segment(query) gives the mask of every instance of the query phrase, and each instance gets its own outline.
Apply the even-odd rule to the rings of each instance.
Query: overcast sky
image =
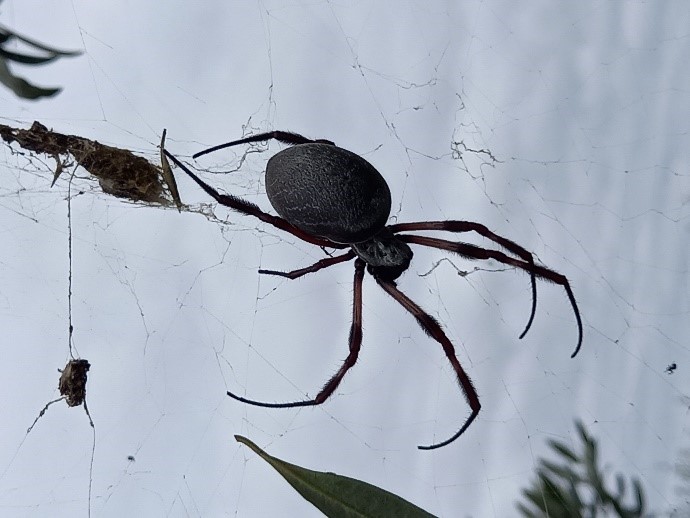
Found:
[[[393,197],[392,222],[447,219],[476,220],[534,252],[539,262],[569,277],[582,313],[585,333],[581,353],[571,360],[578,333],[565,293],[559,286],[540,282],[537,315],[529,335],[518,341],[530,311],[529,276],[492,262],[472,262],[420,247],[398,286],[441,322],[479,393],[483,411],[464,435],[446,448],[426,453],[415,447],[452,436],[470,412],[440,347],[368,275],[364,281],[364,339],[359,361],[326,405],[301,409],[258,409],[227,398],[227,389],[268,402],[313,397],[345,358],[351,315],[353,265],[348,262],[294,282],[257,275],[258,268],[292,270],[324,257],[323,251],[249,218],[214,206],[215,217],[139,205],[106,195],[80,170],[73,189],[86,191],[72,199],[74,347],[91,365],[87,398],[96,431],[90,507],[94,516],[319,516],[282,479],[232,436],[243,434],[272,454],[303,466],[364,479],[391,491],[440,516],[515,516],[514,504],[552,438],[576,445],[574,419],[580,418],[598,440],[609,469],[642,479],[652,510],[668,512],[679,505],[673,465],[689,437],[690,303],[688,280],[690,196],[690,12],[685,1],[545,2],[476,1],[456,2],[310,2],[206,2],[203,9],[190,2],[51,2],[6,0],[0,7],[0,23],[58,48],[83,50],[85,54],[38,68],[15,68],[37,84],[65,88],[56,98],[28,103],[0,89],[1,123],[26,128],[36,119],[50,128],[132,150],[156,162],[161,131],[168,128],[167,150],[198,168],[209,183],[271,209],[262,186],[265,162],[280,146],[250,155],[238,173],[211,174],[236,168],[244,149],[222,151],[194,162],[191,153],[254,132],[281,128],[332,141],[367,158],[389,181]],[[51,189],[53,161],[47,156],[28,161],[3,148],[0,182],[0,321],[4,369],[0,392],[0,514],[11,516],[84,516],[87,512],[93,434],[82,409],[53,405],[28,436],[26,430],[46,402],[57,397],[58,370],[68,361],[68,174]],[[178,172],[181,199],[195,208],[210,199]],[[473,236],[455,236],[485,247],[491,244]]]

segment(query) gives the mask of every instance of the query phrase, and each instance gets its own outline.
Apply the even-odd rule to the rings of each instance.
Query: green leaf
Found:
[[[560,463],[541,458],[536,471],[536,481],[527,489],[523,489],[522,494],[527,504],[517,504],[518,511],[527,518],[541,517],[574,517],[617,516],[621,518],[639,518],[644,516],[645,500],[643,488],[637,479],[630,479],[634,492],[635,503],[629,506],[624,503],[627,488],[626,479],[623,475],[617,475],[615,479],[616,494],[612,493],[607,487],[607,477],[605,472],[599,465],[599,448],[597,440],[589,434],[581,421],[576,420],[575,424],[581,445],[582,454],[558,441],[550,440],[549,444],[553,450],[561,459]]]
[[[328,472],[319,472],[300,467],[269,455],[248,439],[235,434],[237,441],[247,446],[267,462],[294,488],[307,500],[329,517],[434,517],[431,514],[394,494],[362,481]]]
[[[48,63],[59,58],[58,54],[53,54],[46,56],[31,56],[10,51],[0,48],[0,56],[10,61],[30,65],[38,65]]]
[[[644,492],[641,483],[638,479],[633,479],[633,485],[635,492],[636,502],[636,506],[632,512],[636,514],[641,516],[645,508],[645,501]]]
[[[42,88],[31,84],[23,78],[13,75],[7,66],[6,61],[0,57],[0,82],[12,90],[18,97],[29,99],[35,99],[43,97],[49,97],[58,93],[62,89],[58,88]]]
[[[0,43],[4,43],[11,40],[13,37],[23,42],[32,47],[55,55],[68,57],[80,55],[82,51],[65,51],[53,48],[34,40],[30,39],[0,25]]]
[[[534,511],[533,511],[523,504],[518,502],[516,505],[516,507],[520,513],[520,514],[526,518],[539,518],[541,515]]]
[[[562,466],[542,458],[541,463],[542,468],[562,478],[567,481],[579,481],[581,477],[571,468],[567,466]]]
[[[66,57],[80,55],[81,51],[64,51],[53,48],[18,34],[0,25],[0,82],[12,90],[17,96],[27,99],[38,99],[44,97],[50,97],[60,92],[61,88],[46,88],[33,85],[24,78],[14,75],[8,67],[8,60],[27,65],[41,65],[51,62],[60,57]],[[33,56],[8,50],[4,46],[14,39],[48,54],[41,56]]]
[[[559,441],[554,440],[550,440],[549,445],[555,450],[568,459],[572,462],[575,463],[579,462],[579,459],[576,455],[568,446],[563,443]]]
[[[538,483],[531,489],[523,490],[523,496],[532,503],[538,512],[530,510],[525,506],[517,507],[522,511],[524,516],[535,517],[557,517],[561,518],[570,517],[580,517],[581,503],[577,495],[571,495],[565,487],[562,487],[553,480],[544,472],[538,472]]]

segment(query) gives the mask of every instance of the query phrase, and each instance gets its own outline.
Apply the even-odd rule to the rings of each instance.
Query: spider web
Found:
[[[255,409],[228,400],[226,389],[260,400],[291,401],[315,394],[345,358],[351,314],[353,269],[350,262],[293,282],[257,275],[258,268],[294,270],[324,257],[323,251],[219,207],[203,206],[201,214],[136,205],[104,194],[82,170],[70,168],[50,190],[54,160],[3,147],[0,183],[0,314],[6,370],[0,386],[4,419],[0,456],[0,511],[14,516],[121,515],[209,516],[318,515],[267,467],[231,438],[244,434],[272,454],[307,467],[361,478],[401,495],[439,516],[515,516],[515,506],[550,438],[575,443],[574,419],[580,418],[597,439],[608,469],[641,479],[652,511],[680,516],[688,509],[672,466],[688,438],[690,162],[688,132],[688,15],[681,2],[583,2],[566,6],[489,1],[453,3],[404,2],[392,12],[386,4],[282,3],[175,5],[163,10],[105,2],[61,2],[52,13],[27,0],[2,3],[2,23],[65,48],[83,48],[84,57],[29,71],[38,84],[61,84],[65,90],[53,100],[27,104],[2,92],[3,124],[27,127],[33,122],[137,152],[156,162],[161,129],[168,128],[167,149],[187,162],[195,151],[252,132],[283,128],[331,140],[369,159],[389,181],[394,199],[392,221],[463,219],[478,221],[534,252],[539,262],[569,277],[583,315],[586,336],[579,356],[570,359],[578,334],[563,289],[540,282],[538,314],[529,335],[518,341],[530,310],[529,276],[492,262],[472,262],[420,248],[398,286],[441,322],[480,395],[483,411],[461,439],[437,452],[418,452],[416,445],[448,438],[470,413],[440,347],[368,277],[364,281],[364,340],[359,360],[326,406],[297,410]],[[260,147],[224,151],[193,163],[209,183],[268,208],[261,172],[276,143],[263,153]],[[91,363],[87,393],[96,439],[82,410],[53,404],[28,435],[26,430],[45,403],[57,397],[57,378],[68,357],[68,184],[71,197],[73,350]],[[209,201],[194,184],[177,174],[182,200],[196,208]],[[492,245],[473,236],[460,236],[483,247]]]

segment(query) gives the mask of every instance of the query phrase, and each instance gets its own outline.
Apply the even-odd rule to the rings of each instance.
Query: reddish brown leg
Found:
[[[475,222],[458,220],[448,220],[444,221],[438,221],[418,222],[395,224],[388,227],[393,232],[425,230],[445,231],[462,233],[467,232],[475,232],[484,237],[496,243],[519,257],[525,261],[533,265],[534,263],[533,255],[528,251],[516,243],[508,239],[498,235],[489,230],[486,226]],[[533,271],[529,271],[531,280],[532,298],[532,306],[529,319],[523,331],[519,336],[520,340],[524,337],[532,325],[536,313],[537,299],[537,288],[535,275]]]
[[[288,408],[319,405],[329,398],[337,388],[348,370],[356,363],[360,349],[362,338],[362,286],[365,264],[360,258],[355,261],[353,315],[351,328],[349,338],[349,353],[346,359],[340,368],[332,378],[328,381],[314,399],[309,400],[285,403],[269,403],[250,400],[227,391],[227,395],[241,402],[256,406],[274,408]]]
[[[320,139],[313,140],[295,133],[284,131],[271,131],[250,136],[234,141],[209,148],[193,155],[194,159],[206,154],[230,147],[243,144],[266,141],[274,139],[289,145],[296,145],[310,143],[322,143],[334,145],[330,140]]]
[[[547,268],[540,266],[508,256],[499,251],[486,249],[465,243],[458,243],[435,238],[407,235],[397,235],[404,242],[441,249],[456,253],[466,258],[484,260],[493,259],[501,263],[516,267],[533,274],[539,278],[562,286],[565,290],[574,312],[578,329],[578,339],[576,347],[571,357],[576,356],[580,349],[583,337],[583,328],[580,313],[573,293],[567,278],[561,274]]]
[[[171,160],[198,184],[202,189],[219,203],[245,215],[253,216],[264,222],[289,233],[307,242],[320,246],[330,248],[346,248],[348,245],[339,244],[323,238],[316,237],[304,232],[280,217],[274,216],[263,211],[256,205],[233,195],[220,193],[202,180],[180,161],[165,149],[164,151],[167,157]]]
[[[307,274],[312,273],[336,264],[347,261],[355,257],[354,251],[350,250],[344,254],[337,256],[326,258],[318,261],[310,266],[288,272],[260,269],[257,273],[284,277],[291,279],[295,279]]]
[[[462,367],[456,356],[454,347],[443,331],[439,323],[430,315],[397,288],[395,283],[375,277],[378,284],[410,313],[414,316],[422,329],[432,338],[440,343],[457,376],[458,381],[472,412],[460,429],[447,440],[428,446],[418,446],[419,449],[428,450],[442,447],[452,442],[462,435],[478,415],[481,407],[477,393],[469,377]]]

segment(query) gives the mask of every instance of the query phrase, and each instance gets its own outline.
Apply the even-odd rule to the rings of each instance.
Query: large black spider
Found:
[[[572,290],[566,277],[548,268],[535,264],[531,253],[510,240],[495,234],[483,225],[475,222],[452,220],[386,224],[390,214],[391,198],[389,187],[379,172],[365,159],[326,140],[313,140],[292,132],[274,131],[255,135],[217,146],[198,153],[194,157],[232,146],[274,139],[291,146],[270,157],[266,169],[266,191],[271,204],[281,217],[268,214],[252,203],[230,194],[221,194],[202,180],[171,154],[165,150],[168,157],[219,203],[243,214],[253,216],[305,241],[322,247],[348,250],[343,254],[322,259],[307,267],[288,272],[261,269],[259,273],[294,279],[355,258],[353,317],[349,338],[349,354],[340,368],[313,399],[284,403],[259,402],[228,392],[228,396],[245,403],[262,407],[285,408],[319,405],[332,395],[349,369],[356,363],[362,340],[362,286],[365,267],[382,289],[414,316],[424,331],[441,345],[454,370],[472,412],[459,430],[447,440],[428,446],[418,446],[426,450],[442,447],[457,439],[477,417],[481,407],[477,393],[470,379],[457,359],[454,348],[438,321],[398,289],[395,280],[409,267],[413,254],[408,244],[426,246],[453,252],[467,259],[492,260],[524,270],[531,275],[532,305],[530,317],[520,338],[524,337],[533,322],[536,310],[536,277],[563,286],[574,311],[578,329],[578,343],[571,357],[578,353],[582,340],[582,322]],[[457,232],[474,232],[492,241],[515,256],[466,243],[402,233],[422,230]]]

